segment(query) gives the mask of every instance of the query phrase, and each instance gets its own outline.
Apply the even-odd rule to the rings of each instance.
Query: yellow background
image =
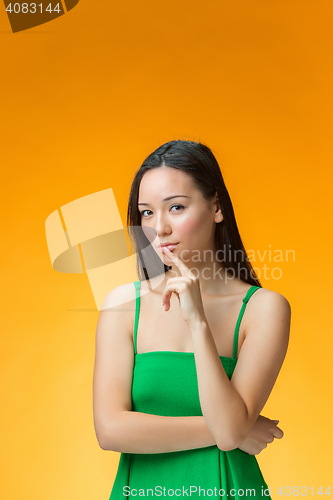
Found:
[[[1,80],[1,202],[2,206],[1,297],[2,340],[1,345],[1,444],[2,498],[8,499],[45,500],[108,500],[120,454],[100,450],[94,431],[92,409],[92,384],[95,332],[98,316],[86,274],[63,274],[52,270],[43,226],[48,215],[63,205],[88,194],[112,187],[125,226],[128,194],[134,172],[149,153],[164,142],[174,139],[195,139],[207,143],[218,157],[234,206],[239,229],[247,249],[257,252],[256,268],[279,266],[283,272],[281,279],[261,279],[263,286],[287,296],[292,308],[291,338],[287,358],[263,414],[279,421],[286,437],[273,443],[257,457],[274,499],[279,486],[314,486],[314,498],[318,488],[331,486],[332,410],[331,383],[332,336],[331,273],[332,239],[332,118],[333,114],[332,27],[332,1],[193,1],[90,2],[82,0],[71,12],[47,24],[12,35],[4,7],[0,6]],[[294,249],[296,262],[259,262],[258,251]]]

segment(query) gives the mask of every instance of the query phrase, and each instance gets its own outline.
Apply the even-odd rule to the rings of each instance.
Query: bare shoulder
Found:
[[[136,297],[135,288],[133,283],[127,283],[113,288],[105,297],[100,313],[97,328],[97,338],[105,335],[109,338],[113,336],[118,339],[121,332],[130,340],[134,323],[135,307],[135,301]]]
[[[289,328],[291,317],[291,307],[287,298],[278,292],[263,288],[258,288],[250,298],[247,305],[247,317],[245,323],[245,329],[249,330],[252,326],[256,326],[264,322],[267,326],[275,324],[284,324],[285,326],[284,330],[289,336]]]
[[[106,296],[103,302],[101,310],[105,310],[116,307],[120,309],[125,310],[129,307],[131,308],[133,305],[134,300],[135,302],[136,294],[134,285],[131,281],[131,283],[122,284],[112,289]]]
[[[278,292],[274,291],[264,288],[259,288],[251,297],[247,305],[253,305],[252,309],[254,309],[258,312],[259,309],[272,310],[276,310],[282,313],[286,313],[291,312],[291,307],[289,302],[286,297]]]

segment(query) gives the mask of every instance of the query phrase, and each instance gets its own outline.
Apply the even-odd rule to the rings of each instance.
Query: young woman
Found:
[[[93,394],[95,428],[98,441],[102,449],[122,452],[110,499],[116,500],[126,497],[177,497],[182,498],[264,496],[271,495],[254,456],[275,439],[284,435],[276,422],[260,415],[274,385],[287,351],[291,315],[289,302],[281,294],[262,288],[247,257],[237,226],[231,201],[218,164],[210,149],[201,143],[180,140],[166,143],[151,154],[136,173],[130,193],[128,211],[128,225],[137,248],[139,281],[117,287],[106,296],[97,326]]]

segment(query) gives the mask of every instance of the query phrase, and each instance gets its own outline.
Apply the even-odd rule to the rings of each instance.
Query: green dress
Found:
[[[237,499],[252,497],[270,499],[268,488],[254,455],[250,455],[238,448],[230,451],[222,451],[215,445],[207,447],[181,451],[153,454],[139,454],[121,453],[117,473],[109,500],[118,500],[126,498],[171,498],[224,498],[231,496]],[[140,305],[140,281],[135,281],[134,285],[136,289],[136,305],[134,335],[134,362],[132,388],[132,410],[150,414],[166,416],[202,416],[199,397],[194,352],[159,351],[136,353],[136,338]],[[248,300],[259,287],[253,285],[244,297],[235,330],[232,358],[220,356],[221,362],[230,380],[237,362],[237,351],[239,327]]]

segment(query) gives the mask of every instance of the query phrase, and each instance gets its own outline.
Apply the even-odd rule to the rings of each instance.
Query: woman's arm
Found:
[[[220,360],[216,345],[205,315],[202,299],[199,280],[179,257],[164,247],[174,265],[180,270],[181,276],[166,280],[166,286],[162,294],[162,304],[167,312],[170,308],[170,300],[172,293],[176,294],[184,321],[188,324],[192,333],[200,402],[203,415],[220,449],[226,451],[238,448],[248,435],[257,419],[271,392],[286,354],[289,338],[291,311],[289,303],[281,294],[260,288],[251,298],[250,308],[254,310],[251,321],[247,320],[246,337],[240,350],[236,366],[231,379],[229,379]]]
[[[132,283],[115,288],[109,293],[104,302],[99,318],[96,331],[95,360],[93,383],[93,404],[94,422],[97,439],[102,449],[132,453],[160,453],[206,447],[216,444],[215,439],[209,430],[203,416],[173,417],[146,414],[132,411],[132,398],[131,394],[134,357],[132,336],[135,305],[135,289]]]
[[[215,439],[210,432],[206,424],[203,416],[175,417],[168,417],[148,414],[130,411],[119,412],[112,420],[112,423],[109,429],[109,437],[100,443],[102,449],[128,453],[152,454],[172,452],[205,447],[215,445]]]
[[[255,311],[251,318],[232,378],[229,380],[219,358],[215,343],[207,322],[203,320],[190,324],[194,346],[195,359],[198,379],[199,394],[202,411],[208,426],[215,437],[219,448],[226,451],[239,447],[249,433],[257,419],[269,396],[276,380],[286,354],[289,339],[290,321],[291,314],[289,302],[279,293],[260,289],[251,298],[251,305]]]
[[[209,430],[203,416],[175,417],[165,417],[136,412],[125,411],[119,416],[120,420],[117,425],[117,431],[112,442],[100,442],[101,449],[127,453],[138,453],[142,454],[171,452],[204,447],[216,445],[215,439]],[[243,451],[251,455],[257,455],[270,443],[276,438],[283,438],[283,432],[270,420],[260,414],[257,420],[246,439],[239,447]]]
[[[203,416],[173,417],[167,417],[147,414],[131,411],[131,395],[132,375],[134,358],[132,336],[135,301],[133,284],[115,288],[109,293],[103,305],[98,322],[96,332],[96,340],[95,361],[93,383],[93,406],[95,430],[98,442],[102,449],[128,453],[160,453],[206,447],[216,445],[216,441],[209,429]],[[257,421],[239,448],[250,454],[257,454],[275,438],[279,438],[283,436],[282,430],[267,423],[268,419],[264,422],[265,417],[259,416]]]

